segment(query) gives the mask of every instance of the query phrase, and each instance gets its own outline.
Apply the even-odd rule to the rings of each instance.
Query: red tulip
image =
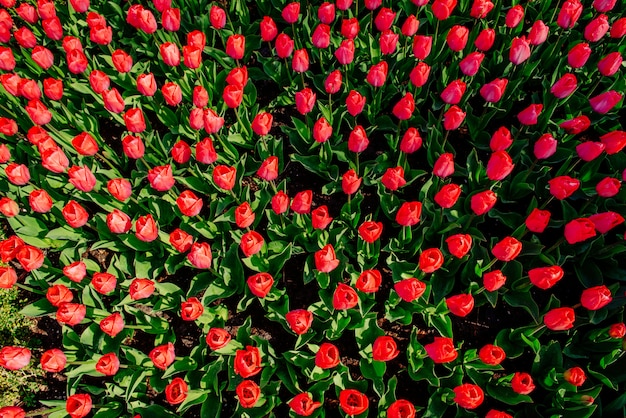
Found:
[[[277,36],[278,32],[276,25],[273,19],[268,16],[264,16],[260,24],[260,28],[261,36],[262,40],[266,42],[270,42]]]

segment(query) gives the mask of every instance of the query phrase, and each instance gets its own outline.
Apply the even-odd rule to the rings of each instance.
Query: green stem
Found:
[[[57,412],[64,411],[67,407],[64,405],[44,410],[32,411],[25,414],[25,417],[31,417],[48,415]]]

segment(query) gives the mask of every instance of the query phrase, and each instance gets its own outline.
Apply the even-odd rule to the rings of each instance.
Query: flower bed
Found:
[[[513,5],[485,0],[286,2],[271,0],[211,3],[188,0],[135,3],[77,0],[31,4],[0,0],[0,161],[2,166],[0,211],[10,232],[0,244],[0,288],[20,287],[38,296],[21,311],[30,317],[54,317],[62,330],[55,346],[35,350],[10,345],[0,348],[0,367],[17,371],[32,362],[68,384],[64,399],[39,399],[46,408],[31,413],[53,417],[298,416],[432,416],[624,416],[626,401],[624,390],[624,238],[626,137],[620,116],[626,80],[622,70],[626,24],[620,1],[547,0]],[[21,405],[1,407],[0,417],[24,417]]]

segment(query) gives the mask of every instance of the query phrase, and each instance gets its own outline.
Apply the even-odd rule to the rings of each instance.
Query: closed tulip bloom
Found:
[[[0,198],[0,213],[7,217],[12,217],[16,216],[19,212],[19,207],[17,203],[13,200],[7,197]]]
[[[536,233],[540,233],[544,231],[547,226],[549,222],[551,217],[551,213],[546,210],[541,210],[535,207],[528,216],[525,222],[526,227],[531,231]]]
[[[137,81],[137,88],[140,93],[145,96],[149,96],[149,97],[154,95],[157,89],[156,83],[153,73],[147,74],[142,74],[138,76]]]
[[[474,18],[480,19],[485,18],[490,11],[494,8],[494,4],[489,0],[474,0],[470,12],[470,16]]]
[[[340,362],[340,356],[338,348],[332,343],[324,342],[319,347],[315,357],[315,365],[323,369],[328,369],[336,367]]]
[[[259,273],[248,277],[247,284],[252,294],[260,298],[263,298],[267,296],[271,290],[274,283],[273,277],[268,273]]]
[[[223,9],[215,5],[211,7],[209,14],[209,19],[212,25],[215,29],[220,30],[224,28],[226,24],[227,18],[226,13]]]
[[[473,241],[471,235],[467,234],[456,234],[447,238],[446,241],[447,246],[450,253],[457,258],[461,258],[465,256],[470,250],[472,246]]]
[[[131,283],[129,290],[129,294],[132,300],[137,300],[144,299],[149,297],[153,294],[155,289],[154,282],[148,279],[136,278]],[[171,361],[173,361],[173,352],[172,357]],[[161,367],[155,364],[157,367],[161,368]],[[167,367],[163,367],[164,370]],[[153,351],[157,349],[155,348]]]
[[[379,239],[382,233],[383,227],[381,222],[366,221],[360,225],[358,229],[359,235],[362,239],[368,243],[372,243]]]
[[[258,233],[254,231],[251,231],[244,234],[241,239],[240,246],[243,253],[247,258],[259,252],[264,244],[264,240],[262,236]]]
[[[397,223],[403,226],[411,226],[415,225],[419,223],[422,209],[422,204],[419,202],[404,202],[401,206],[397,213],[395,218]]]
[[[490,292],[496,291],[502,287],[506,282],[506,276],[499,270],[493,270],[495,271],[488,272],[483,275],[483,285],[485,289]]]
[[[154,15],[151,10],[143,9],[138,13],[137,25],[139,29],[148,34],[151,34],[157,31],[157,23]]]
[[[410,80],[413,85],[417,87],[422,87],[428,80],[431,68],[429,65],[423,62],[419,62],[414,69],[410,72]]]
[[[237,108],[241,103],[243,99],[243,91],[241,87],[232,85],[227,85],[224,89],[222,97],[226,105],[230,108]]]
[[[461,407],[468,409],[475,409],[483,403],[484,399],[484,393],[482,389],[477,385],[467,383],[456,387],[454,389],[455,396],[453,400]]]
[[[179,104],[182,100],[182,91],[179,85],[173,82],[168,82],[163,85],[161,89],[164,99],[167,104],[171,106],[175,106]]]
[[[335,17],[335,5],[330,2],[323,2],[319,7],[317,13],[318,18],[323,24],[330,25],[334,21]]]
[[[400,150],[405,153],[412,153],[417,151],[422,145],[422,139],[417,129],[411,126],[404,134],[400,143]]]
[[[610,32],[610,37],[616,39],[623,38],[626,34],[626,17],[617,20],[612,24]]]
[[[594,0],[593,4],[592,5],[596,11],[603,13],[605,13],[611,10],[616,6],[617,0]]]
[[[290,56],[293,52],[294,46],[294,42],[287,34],[281,33],[276,39],[275,44],[276,52],[279,57],[284,59]]]
[[[310,113],[315,105],[316,99],[316,94],[309,88],[305,88],[295,94],[296,109],[303,115]]]
[[[392,112],[394,116],[401,120],[406,120],[411,118],[415,109],[415,102],[412,93],[406,93],[394,106]]]
[[[450,30],[446,38],[446,42],[449,48],[455,52],[462,51],[465,47],[467,43],[469,35],[469,29],[463,26],[459,25],[454,25]]]
[[[596,191],[599,196],[607,198],[612,197],[618,194],[621,187],[621,183],[618,179],[610,177],[606,177],[600,181],[596,185]]]
[[[528,272],[529,278],[532,284],[544,290],[550,288],[563,278],[564,274],[563,269],[559,266],[550,266],[548,267],[544,267],[536,268],[532,269]]]
[[[33,190],[29,195],[29,203],[34,212],[41,213],[45,213],[49,212],[52,207],[53,203],[52,199],[46,191],[42,189],[38,190]]]
[[[489,50],[493,45],[495,41],[495,30],[490,28],[482,30],[477,37],[474,43],[477,49],[484,52]]]
[[[284,7],[281,14],[283,18],[287,23],[292,24],[296,23],[298,21],[300,12],[300,2],[291,2]]]
[[[198,215],[202,209],[203,205],[202,199],[198,197],[195,193],[190,190],[185,190],[180,194],[176,200],[177,205],[182,214],[190,217]]]
[[[474,306],[474,297],[470,294],[460,294],[458,295],[452,296],[446,299],[446,304],[451,313],[455,315],[460,317],[464,317],[468,315],[472,310]]]
[[[514,28],[518,26],[523,19],[525,12],[523,6],[518,4],[512,7],[507,13],[505,19],[505,25],[509,28]]]
[[[624,217],[616,212],[611,211],[599,213],[592,215],[588,218],[594,225],[594,227],[599,233],[604,234],[608,232],[612,229],[624,223]]]
[[[611,292],[609,288],[603,285],[599,285],[586,289],[582,292],[581,299],[581,303],[583,307],[589,310],[598,310],[604,307],[609,304],[613,300]]]
[[[338,61],[342,65],[347,65],[353,62],[355,51],[355,45],[353,39],[347,39],[342,41],[340,45],[337,49],[334,54]]]
[[[249,203],[248,202],[244,202],[235,209],[235,222],[239,228],[246,228],[253,224],[255,219],[255,215]]]
[[[359,178],[357,173],[353,169],[349,169],[342,177],[342,189],[345,194],[350,195],[355,194],[362,182],[362,178]]]
[[[129,231],[132,227],[132,223],[130,218],[127,214],[115,208],[112,212],[107,215],[106,220],[107,225],[109,229],[112,233],[119,234],[125,233]]]
[[[44,125],[48,123],[52,120],[52,114],[44,104],[38,99],[34,99],[29,101],[25,108],[26,111],[33,122],[37,125]]]
[[[35,80],[22,79],[18,86],[19,90],[19,94],[23,97],[28,100],[33,100],[41,98],[41,91],[38,84]]]
[[[47,37],[53,40],[57,41],[63,39],[63,28],[61,22],[59,18],[55,16],[48,18],[42,20],[41,24]]]
[[[294,71],[299,73],[306,72],[309,67],[309,59],[307,51],[303,48],[294,52],[292,63],[292,67]]]
[[[88,166],[72,166],[68,171],[69,178],[69,182],[77,189],[84,192],[90,192],[94,188],[96,181],[95,177],[91,171]]]
[[[601,114],[606,114],[616,106],[623,98],[623,94],[615,90],[611,90],[589,99],[589,102],[593,110]]]
[[[309,213],[311,209],[312,199],[312,190],[306,190],[297,193],[294,198],[291,205],[291,209],[295,212],[299,214],[305,214]]]
[[[63,207],[62,212],[63,217],[70,227],[74,228],[78,228],[86,224],[88,220],[89,216],[86,210],[79,204],[75,200],[71,200]]]
[[[89,63],[86,56],[81,50],[77,49],[73,49],[67,53],[66,59],[68,68],[69,71],[74,74],[80,74],[84,72],[87,68]]]
[[[124,113],[124,120],[126,127],[130,132],[139,133],[143,132],[146,128],[144,116],[142,110],[138,108],[133,108]]]
[[[450,208],[456,204],[461,193],[461,187],[455,184],[448,184],[443,186],[436,194],[434,197],[436,203],[443,208]]]
[[[382,5],[382,0],[364,0],[364,3],[366,8],[371,11],[375,10]]]
[[[575,314],[574,309],[567,307],[563,307],[559,308],[555,308],[547,312],[544,316],[543,321],[547,328],[554,331],[562,331],[570,329],[573,327],[575,320]]]
[[[20,97],[19,89],[19,85],[21,81],[21,77],[19,75],[12,73],[9,73],[0,75],[0,81],[2,85],[9,94],[16,97]],[[3,59],[3,56],[7,51],[12,55],[11,49],[0,46],[0,61],[0,65],[6,64],[5,57]]]
[[[450,16],[457,5],[457,0],[434,0],[432,7],[432,11],[435,16],[438,20],[446,20]]]
[[[584,161],[591,161],[601,155],[605,147],[601,142],[585,141],[576,146],[576,151],[579,157]]]
[[[143,142],[140,137],[130,135],[126,135],[122,141],[123,150],[125,155],[130,158],[134,159],[138,159],[143,157],[145,152],[145,146]]]
[[[359,276],[356,282],[355,287],[360,291],[366,293],[374,293],[378,291],[382,282],[382,277],[381,273],[377,270],[364,270]]]
[[[579,43],[570,49],[568,53],[568,61],[569,65],[573,68],[580,68],[584,66],[589,58],[591,54],[591,49],[587,43]]]
[[[460,127],[464,120],[467,112],[463,112],[457,105],[453,105],[445,112],[443,124],[444,124],[444,129],[449,130],[454,130]]]
[[[313,313],[307,310],[303,309],[298,309],[287,312],[285,315],[285,318],[291,330],[298,335],[304,334],[308,332],[311,326],[313,319]]]
[[[507,262],[514,260],[518,256],[522,249],[522,243],[518,240],[514,238],[509,236],[504,238],[494,245],[492,249],[492,253],[498,260]]]
[[[492,135],[490,142],[490,147],[493,152],[505,150],[512,145],[513,141],[510,131],[506,127],[502,126]]]
[[[214,167],[213,174],[213,179],[216,185],[220,188],[224,190],[231,190],[234,186],[236,179],[236,168],[222,165]]]
[[[427,274],[432,273],[439,269],[443,265],[444,259],[443,253],[437,248],[431,248],[423,251],[422,252],[419,257],[419,269]]]
[[[65,407],[66,411],[70,416],[72,418],[81,418],[86,416],[90,413],[93,406],[91,396],[88,394],[74,394],[67,398]]]
[[[546,159],[553,155],[556,151],[557,147],[557,142],[552,135],[548,133],[541,136],[535,144],[534,147],[534,154],[537,159]]]
[[[579,0],[566,0],[561,9],[557,18],[557,22],[558,26],[564,29],[571,29],[576,23],[580,17],[583,10],[583,6]]]
[[[330,73],[326,79],[325,78],[324,86],[326,93],[330,94],[334,94],[338,92],[341,88],[342,80],[342,76],[340,70],[335,70]]]
[[[394,168],[388,168],[383,175],[381,179],[381,183],[389,190],[394,191],[406,184],[406,180],[404,178],[404,169],[399,166]]]
[[[266,158],[261,165],[257,171],[257,175],[261,178],[267,181],[275,180],[278,176],[278,163],[279,165],[278,157],[274,156],[269,156],[271,157]]]
[[[114,66],[118,72],[123,73],[128,73],[131,69],[133,64],[132,57],[124,51],[118,49],[112,53],[111,58]]]
[[[399,38],[399,35],[391,30],[387,30],[380,34],[379,42],[380,50],[383,55],[393,54],[395,52]]]
[[[530,46],[528,40],[524,37],[517,37],[513,39],[509,52],[509,59],[514,65],[518,65],[522,63],[528,59],[530,55]]]
[[[474,76],[478,71],[485,56],[482,52],[472,52],[465,57],[459,64],[459,66],[464,75],[469,76]]]
[[[171,165],[168,164],[164,166],[158,166],[153,168],[148,171],[148,180],[152,188],[158,191],[166,191],[170,189],[175,185],[175,181],[172,170]]]
[[[151,214],[146,215],[138,217],[135,223],[135,236],[140,240],[146,242],[151,242],[157,239],[159,230],[158,227]]]
[[[239,34],[235,34],[228,37],[226,45],[226,53],[233,59],[238,60],[244,58],[245,46],[245,37]]]
[[[445,178],[451,176],[455,172],[454,165],[454,157],[452,153],[443,153],[437,160],[434,165],[433,170],[433,174],[441,178]]]
[[[269,16],[264,16],[260,24],[260,31],[262,40],[266,42],[270,42],[275,39],[278,33],[277,27],[273,19]]]
[[[419,28],[419,21],[416,17],[416,16],[412,14],[413,15],[409,15],[403,24],[401,28],[401,32],[404,36],[411,37],[415,35]]]
[[[244,378],[248,378],[257,374],[262,371],[261,361],[262,363],[261,353],[257,347],[247,346],[245,350],[237,350],[235,355],[234,366],[234,372]]]
[[[323,273],[328,273],[332,271],[337,268],[340,262],[336,257],[334,249],[331,244],[328,244],[314,254],[315,266],[317,270]]]
[[[415,278],[407,278],[409,279],[404,279],[394,284],[394,289],[398,294],[403,301],[407,302],[412,302],[417,299],[423,295],[426,289],[426,284],[422,282]]]
[[[590,219],[586,218],[577,218],[579,219],[574,219],[565,225],[565,230],[564,234],[568,244],[576,244],[587,240],[596,236],[596,229],[594,223]]]
[[[521,124],[526,125],[533,125],[537,124],[538,118],[543,108],[543,104],[531,104],[525,109],[520,112],[517,117]]]
[[[357,37],[360,29],[358,19],[355,17],[348,19],[343,19],[341,25],[341,34],[345,39],[351,40]]]
[[[332,222],[333,218],[329,216],[328,209],[327,205],[323,205],[315,209],[311,212],[311,219],[313,228],[323,230]]]
[[[621,151],[626,145],[626,131],[621,131],[616,130],[603,135],[600,138],[601,142],[605,145],[605,150],[607,154],[612,155],[617,153]]]
[[[423,60],[427,58],[430,54],[432,47],[432,37],[420,35],[416,35],[413,39],[413,51],[415,58],[419,60]]]
[[[478,216],[482,215],[488,212],[496,204],[497,200],[497,195],[493,191],[489,190],[485,190],[485,191],[475,194],[471,197],[471,201],[470,206],[473,212]]]
[[[277,215],[283,213],[287,211],[289,207],[289,198],[283,191],[279,191],[277,194],[272,197],[271,204],[272,209]]]
[[[553,84],[550,91],[556,97],[561,99],[569,96],[576,90],[577,86],[577,79],[575,75],[571,73],[566,73],[558,80]]]
[[[57,321],[61,324],[65,324],[69,326],[73,326],[79,324],[85,318],[86,312],[86,306],[81,304],[75,303],[61,303],[56,313],[56,317]]]
[[[447,85],[441,93],[440,96],[445,103],[450,104],[458,104],[461,100],[466,90],[466,83],[459,79],[451,82]]]
[[[508,79],[504,78],[505,79],[496,79],[486,84],[481,87],[480,92],[481,96],[485,99],[485,101],[494,103],[499,101],[502,97],[508,84]]]
[[[381,336],[375,339],[372,345],[372,356],[373,360],[378,361],[388,361],[393,359],[400,354],[395,341],[392,337],[388,336]]]
[[[626,334],[626,324],[622,323],[617,323],[612,325],[611,325],[608,331],[608,335],[612,338],[616,339],[620,339],[623,338]]]
[[[582,115],[562,122],[558,125],[563,129],[569,134],[575,135],[580,133],[586,130],[590,127],[591,123],[590,119],[586,115]]]
[[[170,233],[169,242],[174,248],[174,249],[180,253],[184,253],[190,249],[193,243],[193,236],[182,230],[178,228]]]
[[[17,7],[16,6],[15,11],[25,22],[32,24],[36,23],[39,17],[38,16],[37,11],[33,5],[26,3],[22,3]]]
[[[458,357],[458,353],[455,348],[452,338],[442,337],[434,337],[434,342],[424,345],[424,348],[428,355],[433,361],[435,363],[439,364],[452,362]]]
[[[607,55],[598,62],[598,69],[600,73],[604,76],[611,76],[617,73],[622,65],[623,60],[622,56],[618,50]]]
[[[580,186],[580,182],[578,179],[563,175],[556,177],[548,181],[550,189],[550,193],[555,197],[560,200],[566,199],[574,193]]]
[[[244,89],[248,81],[248,72],[246,66],[242,66],[240,67],[236,67],[231,70],[228,74],[226,78],[226,83],[239,89]]]
[[[192,69],[196,69],[200,67],[202,63],[202,51],[200,48],[188,46],[183,46],[183,61],[185,66]]]
[[[374,23],[378,31],[382,32],[390,29],[393,24],[396,14],[393,10],[383,7],[379,11],[374,20]]]
[[[19,186],[26,185],[30,180],[31,176],[27,166],[23,164],[10,163],[5,169],[5,173],[9,181],[13,184]]]
[[[519,394],[526,395],[530,394],[535,388],[532,377],[528,373],[520,372],[516,372],[511,382],[511,386],[514,392]]]
[[[584,30],[584,36],[587,41],[592,42],[597,42],[603,38],[609,30],[608,16],[602,14],[588,23]]]
[[[332,135],[333,130],[332,127],[324,117],[322,117],[316,121],[313,128],[313,136],[316,142],[322,143],[327,141]]]
[[[549,32],[549,28],[543,21],[539,20],[535,21],[529,32],[528,39],[531,45],[537,46],[543,44],[547,39]]]
[[[492,154],[487,165],[487,169],[486,170],[488,178],[493,181],[499,181],[504,179],[513,171],[514,165],[510,156],[506,151],[502,150],[501,151],[497,151]]]
[[[55,373],[59,373],[66,367],[67,359],[63,351],[59,349],[50,349],[43,353],[40,359],[40,364],[43,370],[48,372]]]
[[[311,40],[313,45],[317,48],[322,49],[328,48],[330,44],[330,35],[331,29],[328,25],[321,23],[316,27],[311,36]]]
[[[6,163],[10,160],[11,156],[10,150],[8,148],[5,144],[0,144],[0,164],[2,164]]]

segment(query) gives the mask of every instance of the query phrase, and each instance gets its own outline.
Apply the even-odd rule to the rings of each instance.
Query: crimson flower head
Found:
[[[404,178],[404,169],[400,166],[393,168],[388,168],[381,178],[381,183],[387,188],[392,191],[394,191],[406,184],[406,180]]]

